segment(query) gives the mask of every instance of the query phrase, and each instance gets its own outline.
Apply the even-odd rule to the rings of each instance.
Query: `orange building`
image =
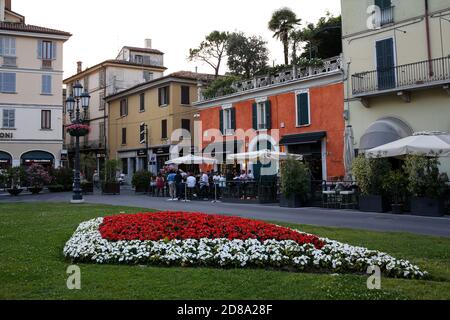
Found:
[[[305,162],[309,165],[315,180],[327,180],[345,176],[345,172],[343,159],[345,122],[344,117],[344,88],[340,57],[325,61],[324,67],[319,69],[307,68],[289,70],[273,77],[261,77],[236,85],[236,93],[202,101],[195,104],[199,109],[199,117],[202,127],[202,148],[208,156],[208,151],[214,155],[218,149],[224,156],[220,159],[225,161],[228,154],[255,151],[267,149],[303,155]],[[259,175],[261,164],[241,163],[239,167],[228,164],[229,168],[252,170],[255,176]],[[221,134],[213,134],[218,129]]]

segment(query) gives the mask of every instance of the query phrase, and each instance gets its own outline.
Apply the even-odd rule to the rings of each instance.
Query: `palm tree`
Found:
[[[269,20],[268,28],[274,32],[274,38],[280,39],[283,44],[285,64],[288,65],[289,63],[289,35],[291,31],[295,28],[295,26],[300,24],[301,20],[297,18],[296,14],[289,8],[285,7],[274,12],[270,21]]]

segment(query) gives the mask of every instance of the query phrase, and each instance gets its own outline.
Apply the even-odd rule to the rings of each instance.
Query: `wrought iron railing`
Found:
[[[352,76],[352,86],[354,95],[361,95],[373,93],[379,91],[387,90],[412,88],[415,86],[423,86],[450,81],[450,56],[441,58],[403,65],[393,67],[358,73]]]

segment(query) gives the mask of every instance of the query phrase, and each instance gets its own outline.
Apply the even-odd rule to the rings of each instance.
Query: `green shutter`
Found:
[[[233,106],[233,108],[231,108],[231,129],[236,130],[236,110]]]
[[[224,113],[223,109],[220,109],[219,115],[220,121],[220,130],[223,135],[224,133],[224,121],[223,116],[224,118]]]
[[[272,101],[268,100],[266,102],[266,120],[267,130],[270,130],[272,128],[271,123],[272,119],[271,114],[271,102]]]
[[[252,118],[253,128],[254,130],[258,130],[258,126],[257,111],[257,103],[254,103],[252,106]]]
[[[308,93],[302,93],[297,95],[297,124],[300,126],[309,125],[309,98]]]

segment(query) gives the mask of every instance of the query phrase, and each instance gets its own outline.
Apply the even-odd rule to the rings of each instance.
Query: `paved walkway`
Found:
[[[240,216],[262,220],[311,225],[336,227],[380,231],[405,232],[446,237],[450,237],[450,217],[438,218],[372,213],[367,213],[351,210],[336,210],[316,208],[300,208],[296,209],[282,208],[276,205],[237,204],[223,203],[217,203],[194,201],[189,203],[168,201],[164,198],[155,198],[142,195],[136,195],[130,190],[123,190],[121,196],[112,196],[92,195],[84,196],[87,203],[129,206],[161,210],[201,212]],[[5,202],[69,202],[71,198],[71,193],[51,193],[35,196],[27,195],[16,197],[0,197],[0,203]]]

